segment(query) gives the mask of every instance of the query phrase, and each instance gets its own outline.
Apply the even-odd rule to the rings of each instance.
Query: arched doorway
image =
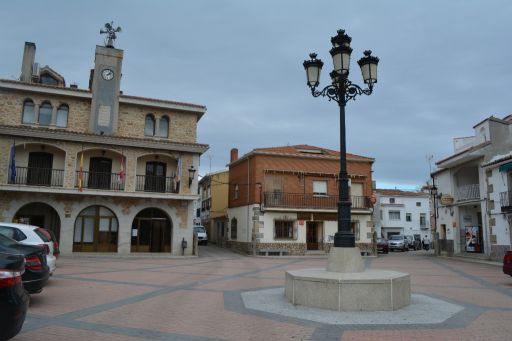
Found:
[[[73,252],[117,252],[118,234],[118,220],[114,213],[109,209],[103,206],[90,206],[80,212],[76,219],[74,229]]]
[[[38,226],[52,231],[56,237],[57,241],[60,241],[60,218],[56,210],[51,206],[46,203],[33,203],[27,204],[20,208],[16,213],[13,219],[13,222],[28,224]]]
[[[172,222],[168,215],[162,210],[155,208],[147,208],[138,213],[134,219],[132,227],[131,252],[171,252],[172,228]]]

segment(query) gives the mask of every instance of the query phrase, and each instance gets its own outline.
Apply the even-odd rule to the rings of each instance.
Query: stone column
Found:
[[[160,118],[156,118],[155,116],[155,135],[153,136],[160,136],[160,128],[159,130],[160,122]]]
[[[56,126],[57,109],[57,106],[52,106],[52,113],[50,126]]]
[[[39,113],[39,104],[35,103],[34,104],[34,122],[32,122],[36,124],[38,123]]]

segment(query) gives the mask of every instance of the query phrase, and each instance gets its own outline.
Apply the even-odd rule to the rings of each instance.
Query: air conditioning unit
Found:
[[[35,79],[39,79],[40,73],[40,67],[38,63],[34,63],[32,69],[32,78]]]

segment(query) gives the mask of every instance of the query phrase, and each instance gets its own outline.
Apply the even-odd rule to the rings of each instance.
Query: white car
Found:
[[[49,233],[46,230],[36,226],[23,224],[0,222],[0,234],[1,234],[15,240],[21,244],[32,245],[45,246],[47,253],[47,264],[50,270],[50,274],[53,274],[56,268],[56,256],[54,253],[54,244]]]
[[[197,236],[198,242],[198,244],[202,244],[207,245],[208,239],[207,233],[205,228],[202,226],[196,225],[198,226],[194,226],[194,232]]]

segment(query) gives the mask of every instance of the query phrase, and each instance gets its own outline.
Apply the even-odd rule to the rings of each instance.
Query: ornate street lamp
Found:
[[[311,59],[304,61],[303,65],[306,71],[307,79],[307,85],[311,88],[311,92],[314,97],[325,97],[338,103],[340,110],[340,149],[339,200],[337,204],[337,208],[338,230],[334,237],[334,247],[351,248],[355,248],[355,237],[351,230],[351,202],[348,195],[348,181],[346,154],[345,108],[347,101],[355,100],[356,96],[363,94],[368,95],[372,93],[374,84],[377,83],[377,67],[379,60],[377,57],[371,55],[371,51],[365,51],[364,56],[358,61],[362,74],[364,82],[367,86],[366,90],[348,80],[350,59],[352,49],[350,46],[351,38],[346,34],[344,30],[338,30],[336,36],[331,38],[331,42],[333,46],[330,51],[333,61],[334,69],[330,74],[332,83],[321,90],[317,92],[316,88],[319,84],[320,74],[323,64],[321,60],[317,58],[317,54],[313,53],[309,55]]]

